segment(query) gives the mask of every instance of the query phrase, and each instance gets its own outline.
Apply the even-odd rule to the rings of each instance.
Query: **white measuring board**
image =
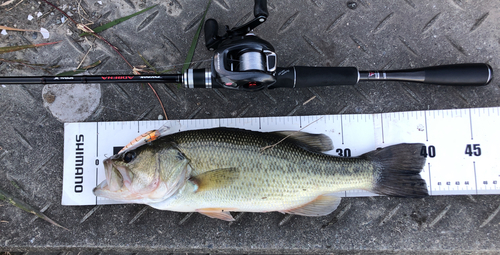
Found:
[[[427,160],[421,175],[426,181],[430,195],[500,194],[500,131],[500,107],[463,109],[418,111],[375,114],[360,114],[272,117],[151,121],[105,122],[71,123],[65,124],[64,141],[64,168],[62,205],[90,205],[119,203],[115,201],[95,197],[92,192],[93,188],[105,179],[103,161],[139,135],[150,130],[156,129],[165,124],[171,127],[172,132],[219,127],[235,127],[265,132],[270,131],[291,130],[326,134],[333,140],[334,150],[325,153],[340,156],[357,156],[377,148],[402,143],[424,143],[421,153]],[[368,196],[376,195],[365,191],[347,191],[338,194],[345,197]]]

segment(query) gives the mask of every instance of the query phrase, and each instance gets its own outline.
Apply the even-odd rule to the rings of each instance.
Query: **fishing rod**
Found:
[[[255,0],[254,9],[254,19],[241,26],[229,29],[222,36],[218,36],[218,22],[214,19],[207,19],[204,24],[205,42],[207,49],[215,52],[210,69],[189,69],[182,74],[146,75],[94,75],[72,76],[36,76],[26,77],[22,76],[0,77],[0,84],[60,84],[93,83],[181,83],[186,88],[222,88],[249,91],[255,91],[267,88],[297,88],[323,86],[348,85],[355,85],[361,81],[400,81],[430,84],[462,86],[481,86],[486,85],[492,80],[493,74],[491,66],[483,63],[472,63],[436,66],[415,69],[380,71],[360,71],[355,67],[309,67],[305,66],[277,67],[277,56],[273,46],[268,42],[252,34],[253,29],[266,21],[268,16],[267,0]]]

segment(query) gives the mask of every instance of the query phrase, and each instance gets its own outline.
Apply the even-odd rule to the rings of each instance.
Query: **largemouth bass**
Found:
[[[157,209],[184,212],[198,212],[210,217],[230,221],[234,220],[229,212],[270,212],[275,211],[306,216],[321,216],[329,214],[337,208],[342,199],[334,193],[348,190],[361,189],[383,195],[406,197],[423,197],[428,195],[426,182],[419,176],[426,159],[419,154],[423,144],[399,144],[380,149],[352,158],[338,157],[321,153],[333,149],[331,140],[325,135],[300,132],[276,132],[266,133],[230,128],[215,128],[202,130],[186,131],[168,135],[134,149],[114,155],[104,161],[106,175],[106,179],[93,190],[96,196],[135,203],[147,204]]]

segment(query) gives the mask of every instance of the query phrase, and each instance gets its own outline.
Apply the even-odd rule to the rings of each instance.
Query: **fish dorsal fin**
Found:
[[[282,211],[279,212],[299,215],[306,216],[322,216],[327,215],[331,213],[336,210],[339,205],[341,201],[341,197],[331,194],[325,194],[319,196],[312,201],[299,207],[288,210]]]
[[[297,131],[280,131],[276,132],[271,132],[284,137],[289,137],[287,138],[295,142],[309,150],[317,152],[321,152],[328,151],[333,149],[333,144],[331,139],[327,136],[323,134],[313,134],[305,132]]]
[[[239,171],[235,168],[225,168],[223,169],[218,169],[209,171],[196,176],[191,177],[190,181],[197,185],[197,192],[210,190],[219,188],[224,187],[230,184],[239,177]]]
[[[215,218],[227,221],[235,221],[235,220],[229,212],[230,211],[223,208],[201,208],[203,209],[198,209],[196,210],[197,212],[202,214],[211,218]]]

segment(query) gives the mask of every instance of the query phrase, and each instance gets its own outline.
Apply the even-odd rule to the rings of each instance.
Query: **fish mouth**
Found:
[[[131,184],[131,180],[128,169],[123,166],[118,166],[113,163],[113,159],[109,158],[103,161],[106,179],[94,188],[93,192],[96,196],[108,198],[116,200],[123,200],[126,195],[131,193],[129,189]]]
[[[115,163],[116,159],[112,157],[104,160],[103,164],[104,166],[106,179],[96,186],[93,190],[94,195],[98,197],[102,197],[118,201],[134,201],[138,202],[144,199],[149,199],[150,196],[156,196],[156,192],[159,187],[164,188],[165,185],[160,183],[160,179],[158,171],[150,184],[145,187],[138,187],[132,184],[132,181],[135,175],[127,166]],[[160,188],[157,193],[160,194],[164,190]]]

